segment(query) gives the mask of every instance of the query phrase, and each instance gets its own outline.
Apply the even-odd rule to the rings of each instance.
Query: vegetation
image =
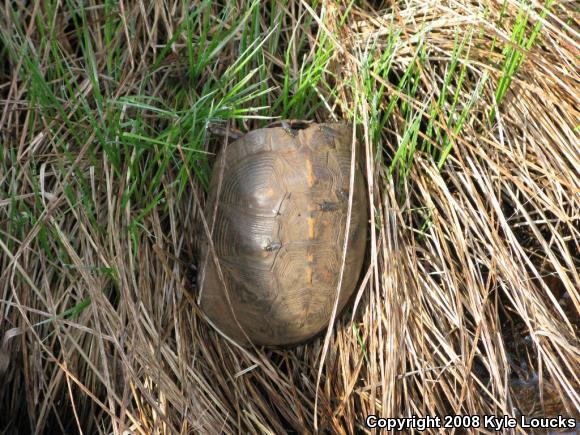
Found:
[[[0,11],[0,293],[0,432],[124,433],[267,433],[327,431],[346,434],[364,431],[365,415],[391,416],[467,414],[579,416],[580,198],[578,23],[573,3],[556,1],[455,2],[451,1],[208,1],[47,1],[7,2]],[[204,321],[195,301],[196,249],[202,229],[199,223],[214,156],[225,139],[212,133],[215,128],[249,130],[279,119],[346,120],[356,125],[371,203],[368,256],[356,297],[327,334],[294,349],[242,349],[224,340]]]

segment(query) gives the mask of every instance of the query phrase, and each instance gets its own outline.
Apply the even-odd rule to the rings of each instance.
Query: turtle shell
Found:
[[[248,344],[248,337],[254,344],[280,346],[294,344],[307,340],[328,327],[337,293],[347,221],[351,164],[352,128],[343,124],[317,124],[311,123],[293,129],[291,124],[251,131],[228,146],[218,154],[211,181],[205,215],[209,226],[216,255],[212,254],[207,242],[202,243],[199,282],[201,308],[218,329],[241,344]],[[353,200],[344,273],[338,303],[338,313],[355,290],[362,266],[367,236],[367,196],[360,167],[355,165]]]

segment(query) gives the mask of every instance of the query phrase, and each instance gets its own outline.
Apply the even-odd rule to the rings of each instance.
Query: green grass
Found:
[[[510,43],[506,44],[502,52],[504,59],[501,75],[495,94],[496,105],[500,105],[509,88],[515,75],[524,61],[526,53],[531,49],[537,38],[542,27],[542,22],[555,1],[547,0],[539,13],[540,19],[535,21],[529,32],[530,22],[530,5],[526,3],[519,9],[513,27],[511,34]],[[495,109],[491,109],[490,118],[492,121],[496,118]],[[505,14],[505,3],[502,13],[502,19]]]
[[[216,17],[209,1],[204,1],[190,11],[164,47],[159,49],[149,68],[134,87],[138,92],[118,98],[107,91],[112,86],[98,74],[92,34],[85,9],[70,3],[73,31],[77,38],[85,72],[91,88],[90,99],[82,94],[81,84],[75,80],[75,68],[63,53],[55,34],[59,27],[54,20],[56,3],[48,2],[44,19],[37,19],[36,25],[42,38],[38,52],[47,57],[43,62],[52,66],[45,73],[39,70],[37,57],[20,38],[25,32],[21,23],[10,37],[4,31],[3,38],[14,61],[22,60],[21,77],[29,83],[29,103],[39,108],[27,125],[31,132],[40,116],[52,126],[56,140],[63,140],[58,149],[74,158],[70,150],[90,142],[87,155],[93,160],[98,151],[95,147],[102,148],[119,177],[129,173],[123,204],[138,197],[151,208],[160,204],[165,189],[174,187],[162,184],[162,175],[170,168],[178,173],[175,183],[181,192],[187,184],[189,170],[205,188],[209,184],[210,168],[204,146],[208,138],[208,124],[251,119],[294,118],[307,119],[330,105],[336,97],[332,84],[336,78],[326,70],[335,47],[323,31],[315,48],[294,71],[296,54],[306,53],[308,42],[305,32],[293,32],[290,41],[281,41],[280,26],[272,26],[271,32],[265,33],[259,24],[261,7],[256,0],[243,11],[237,11],[234,6],[227,7]],[[372,142],[376,144],[395,108],[400,106],[403,133],[389,167],[389,174],[396,172],[404,179],[408,177],[417,149],[430,155],[441,170],[464,123],[470,121],[471,111],[488,78],[483,76],[475,87],[464,87],[464,81],[468,65],[471,32],[456,35],[454,49],[436,95],[418,107],[400,99],[401,94],[415,100],[427,60],[427,45],[418,44],[406,70],[392,83],[397,91],[384,99],[387,89],[373,77],[389,81],[400,32],[389,34],[378,56],[376,47],[371,46],[362,69],[365,96],[371,108],[369,128]],[[529,13],[522,9],[516,19],[511,42],[503,50],[505,61],[496,91],[496,100],[500,103],[524,57],[522,49],[529,50],[537,37],[541,23],[537,21],[529,35],[526,31]],[[106,2],[103,27],[104,41],[106,45],[106,72],[113,84],[121,82],[128,67],[127,52],[118,49],[124,37],[124,27],[115,2]],[[169,90],[162,96],[152,96],[148,90],[159,84],[161,66],[178,41],[185,41],[186,79],[164,86]],[[220,76],[210,73],[223,50],[240,34],[233,62]],[[283,69],[276,75],[266,63],[267,54],[284,46]],[[270,24],[280,19],[285,3],[271,2]],[[298,18],[305,28],[313,27],[313,19],[308,13]],[[381,149],[378,145],[375,151],[377,162],[384,164]],[[233,14],[239,17],[226,28],[223,23]],[[83,175],[77,173],[77,183],[87,185]],[[543,18],[551,4],[547,4],[540,13]],[[348,17],[348,7],[341,18],[343,23]],[[280,98],[267,98],[274,90]],[[89,139],[95,135],[97,146]],[[12,22],[22,23],[15,15]]]

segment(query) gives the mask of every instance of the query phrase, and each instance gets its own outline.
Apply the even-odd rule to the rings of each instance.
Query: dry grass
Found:
[[[131,0],[119,3],[37,3],[29,7],[8,1],[0,12],[0,332],[0,433],[123,433],[204,433],[363,432],[366,414],[387,416],[473,414],[579,415],[580,199],[578,24],[573,2],[551,2],[545,8],[516,1],[496,2],[415,1],[309,5],[299,1],[258,4],[240,0],[227,6],[202,1],[190,7],[168,0],[148,3]],[[372,204],[369,247],[360,287],[350,309],[336,321],[324,352],[324,337],[289,350],[244,350],[227,343],[203,321],[195,302],[196,247],[200,232],[198,221],[212,156],[222,142],[207,132],[212,124],[247,129],[263,125],[271,116],[350,120],[357,123]]]

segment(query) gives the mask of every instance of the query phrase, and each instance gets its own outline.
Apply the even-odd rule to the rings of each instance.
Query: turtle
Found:
[[[213,251],[207,238],[201,243],[198,282],[200,308],[211,322],[223,333],[241,345],[290,346],[306,342],[327,328],[338,296],[337,312],[341,311],[354,291],[362,269],[366,245],[368,218],[366,188],[359,160],[354,166],[351,214],[348,220],[351,179],[352,126],[344,123],[284,122],[247,132],[218,152],[212,173],[204,215],[210,231]],[[342,282],[338,288],[348,223],[348,236]]]

